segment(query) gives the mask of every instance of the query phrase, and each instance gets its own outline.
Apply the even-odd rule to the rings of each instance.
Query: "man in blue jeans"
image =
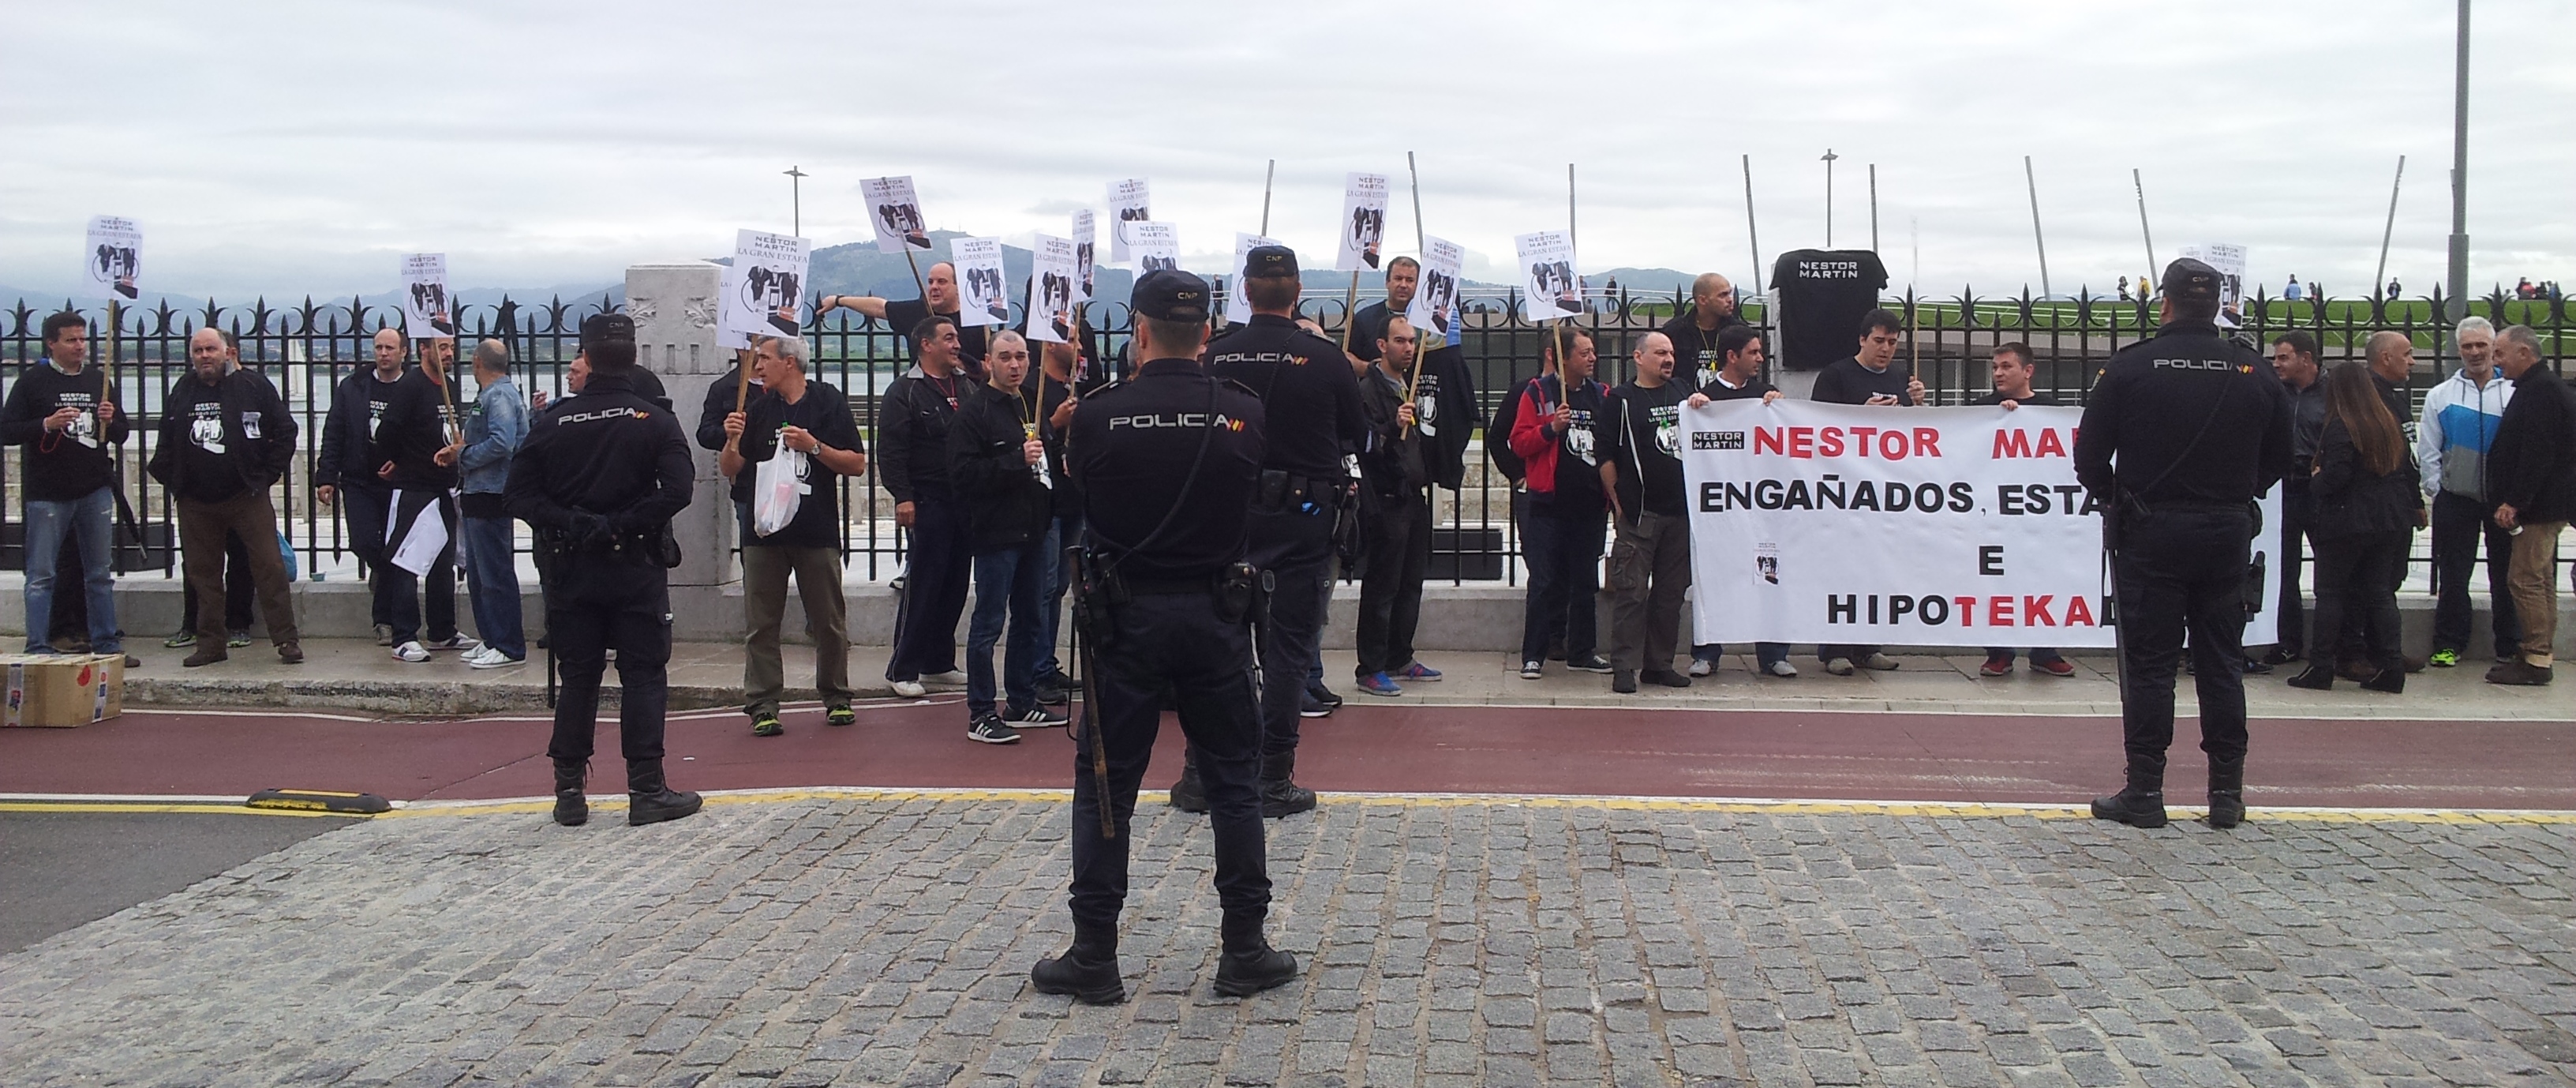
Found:
[[[106,392],[102,374],[87,368],[88,336],[85,318],[67,310],[48,317],[40,326],[49,358],[24,369],[0,407],[0,441],[22,448],[20,492],[24,500],[26,581],[27,653],[56,653],[49,635],[60,548],[68,535],[81,554],[91,653],[122,654],[111,576],[112,459],[107,447],[125,442],[131,426]],[[127,656],[127,667],[139,667],[140,660]]]
[[[1030,363],[1028,344],[1019,333],[1004,331],[993,335],[986,361],[986,384],[963,396],[955,422],[948,431],[948,479],[968,517],[974,595],[966,652],[966,694],[970,739],[993,744],[1016,743],[1018,726],[1061,727],[1068,719],[1045,708],[1035,695],[1043,647],[1042,608],[1055,549],[1054,491],[1043,434],[1045,423],[1035,391],[1022,388]],[[996,684],[993,656],[996,643],[1002,642],[1007,622],[1008,636],[1000,684]],[[1007,694],[1007,705],[996,707],[997,694]]]
[[[460,527],[472,612],[482,646],[462,657],[465,663],[480,670],[524,664],[526,653],[520,588],[515,567],[513,521],[501,506],[511,460],[527,435],[527,404],[510,378],[508,348],[500,341],[486,338],[477,347],[471,365],[480,391],[466,411],[462,440],[439,452],[438,463],[460,467],[464,476],[459,501]]]

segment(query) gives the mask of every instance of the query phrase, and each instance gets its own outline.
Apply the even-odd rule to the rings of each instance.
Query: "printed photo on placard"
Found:
[[[2200,260],[2210,265],[2221,277],[2220,315],[2223,324],[2231,327],[2241,320],[2248,251],[2244,244],[2211,243],[2202,245],[2185,245],[2179,256]]]
[[[1084,209],[1073,213],[1070,236],[1074,249],[1076,264],[1073,301],[1078,304],[1091,300],[1096,282],[1095,263],[1096,216],[1092,209]]]
[[[1243,288],[1250,249],[1260,246],[1285,245],[1275,239],[1237,232],[1225,312],[1226,321],[1231,324],[1249,321],[1252,315],[1250,302]]]
[[[1379,268],[1390,188],[1387,175],[1354,172],[1347,175],[1344,212],[1342,217],[1339,253],[1335,267],[1337,271],[1348,272]]]
[[[810,261],[810,243],[806,239],[751,230],[739,230],[733,261],[734,275],[728,277],[721,331],[742,336],[792,336],[801,334],[805,306],[802,290],[807,280]]]
[[[884,253],[903,253],[909,251],[926,251],[932,248],[912,177],[904,176],[867,179],[861,182],[863,201],[870,211],[878,250]]]
[[[1134,270],[1139,276],[1157,270],[1178,269],[1179,246],[1176,225],[1170,223],[1132,222],[1127,225],[1127,249],[1132,258]]]
[[[410,254],[403,259],[404,292],[401,301],[405,319],[405,334],[412,339],[455,337],[457,327],[448,293],[443,254]]]
[[[951,254],[963,300],[960,322],[968,326],[989,326],[1006,324],[1008,320],[1008,299],[1004,284],[1004,262],[1000,241],[996,238],[959,237],[951,240]]]
[[[1515,237],[1515,246],[1522,279],[1522,317],[1531,322],[1561,319],[1580,315],[1583,310],[1580,282],[1575,271],[1575,255],[1572,238],[1564,231],[1541,231]]]
[[[117,217],[99,216],[90,220],[86,234],[86,276],[94,289],[131,301],[139,298],[139,257],[142,241],[139,229],[132,220]]]
[[[1032,267],[1025,306],[1027,338],[1047,342],[1069,342],[1073,335],[1072,307],[1075,303],[1077,272],[1074,241],[1037,234],[1032,249]]]
[[[1463,255],[1462,247],[1445,239],[1430,237],[1425,240],[1426,251],[1422,258],[1421,280],[1414,299],[1406,314],[1408,321],[1418,330],[1428,330],[1430,335],[1422,337],[1425,342],[1437,338],[1445,341],[1450,335],[1456,320]]]
[[[1124,266],[1130,262],[1136,238],[1132,230],[1133,224],[1151,221],[1148,179],[1132,178],[1110,183],[1106,202],[1110,219],[1111,263]]]

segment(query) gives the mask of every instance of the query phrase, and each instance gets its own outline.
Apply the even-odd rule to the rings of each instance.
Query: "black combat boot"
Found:
[[[1122,1003],[1125,995],[1116,957],[1116,934],[1114,926],[1095,926],[1077,922],[1074,940],[1068,951],[1059,956],[1040,960],[1031,970],[1031,981],[1038,992],[1053,995],[1069,995],[1086,1004],[1102,1005]]]
[[[703,804],[703,798],[695,792],[673,791],[668,788],[661,759],[629,762],[629,825],[635,826],[680,819],[699,812]]]
[[[1217,993],[1224,996],[1243,997],[1284,984],[1296,975],[1299,966],[1292,955],[1270,948],[1262,932],[1264,914],[1228,911],[1221,922],[1222,948],[1214,986]]]
[[[558,760],[553,762],[555,799],[552,819],[560,825],[570,827],[584,825],[589,814],[584,793],[587,763]]]
[[[2209,804],[2208,825],[2217,829],[2231,829],[2243,822],[2245,811],[2242,793],[2243,777],[2243,755],[2225,761],[2214,757],[2209,766]]]
[[[1206,814],[1209,809],[1199,773],[1195,763],[1195,753],[1193,748],[1185,746],[1183,775],[1169,790],[1169,804],[1185,813]]]
[[[2168,824],[2162,793],[2164,762],[2162,756],[2146,757],[2133,754],[2129,757],[2126,786],[2119,794],[2092,800],[2091,813],[2095,818],[2109,820],[2140,828],[2161,828]]]
[[[1263,755],[1260,776],[1260,791],[1262,814],[1265,818],[1281,818],[1292,814],[1314,810],[1318,801],[1316,793],[1293,782],[1295,752]]]

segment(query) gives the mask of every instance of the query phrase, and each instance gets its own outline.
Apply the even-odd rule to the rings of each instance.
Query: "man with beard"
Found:
[[[1677,377],[1693,389],[1704,389],[1725,365],[1718,343],[1719,334],[1728,327],[1745,324],[1739,314],[1735,288],[1726,276],[1712,272],[1699,275],[1692,284],[1693,306],[1665,323],[1660,331],[1675,345]]]
[[[923,321],[933,316],[945,318],[954,328],[959,341],[958,358],[964,371],[972,381],[982,381],[983,361],[987,353],[989,326],[968,326],[963,322],[955,265],[944,261],[931,264],[924,274],[922,298],[909,300],[890,300],[873,296],[826,295],[819,301],[816,319],[844,307],[867,317],[885,321],[889,328],[907,336]],[[919,364],[923,346],[914,340],[908,344],[912,362]]]
[[[1596,423],[1596,447],[1604,491],[1611,501],[1615,538],[1608,568],[1613,604],[1612,664],[1614,693],[1636,693],[1640,681],[1667,687],[1688,687],[1692,680],[1672,669],[1683,593],[1690,583],[1687,498],[1678,446],[1679,410],[1693,391],[1673,379],[1675,361],[1668,337],[1648,332],[1634,349],[1635,378],[1608,394]]]

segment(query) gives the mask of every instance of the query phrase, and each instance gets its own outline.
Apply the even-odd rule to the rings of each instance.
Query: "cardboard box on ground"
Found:
[[[0,681],[5,681],[5,689],[0,689],[0,727],[78,727],[121,715],[124,663],[123,654],[93,655],[0,654]]]

